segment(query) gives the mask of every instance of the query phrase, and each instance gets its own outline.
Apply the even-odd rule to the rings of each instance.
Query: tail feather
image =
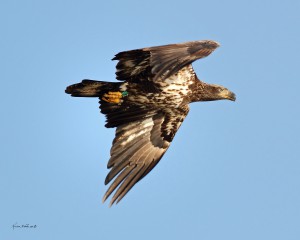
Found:
[[[138,115],[134,118],[130,115],[140,114],[141,109],[137,108],[129,109],[123,105],[109,102],[103,100],[103,95],[109,91],[116,92],[120,92],[120,87],[124,82],[110,82],[98,81],[85,79],[80,83],[74,84],[67,87],[65,91],[67,94],[71,94],[71,96],[76,97],[96,97],[100,99],[99,103],[100,105],[101,113],[105,114],[107,119],[107,123],[105,126],[109,128],[116,127],[129,121],[140,118],[140,115]]]
[[[67,87],[65,91],[67,94],[71,94],[71,96],[78,97],[98,97],[102,96],[103,93],[113,89],[118,86],[115,84],[119,85],[120,83],[107,82],[99,81],[85,79],[80,83],[74,84]]]

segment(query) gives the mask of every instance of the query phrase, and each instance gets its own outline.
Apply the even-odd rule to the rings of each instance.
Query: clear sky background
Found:
[[[300,13],[300,0],[275,1],[253,0],[204,1],[200,0],[170,1],[67,1],[49,0],[41,1],[1,0],[0,5],[0,67],[1,71],[0,168],[0,240],[46,239],[147,239],[267,240],[300,240],[300,93]],[[136,48],[203,39],[211,39],[220,42],[221,46],[212,55],[193,64],[199,78],[207,82],[224,85],[237,94],[237,102],[223,101],[192,104],[191,110],[163,159],[151,173],[134,187],[118,205],[109,208],[107,203],[102,204],[101,199],[106,190],[104,179],[108,172],[106,166],[115,130],[104,128],[105,117],[99,114],[97,99],[72,98],[64,93],[65,87],[86,78],[113,81],[116,63],[110,60],[117,52]],[[12,229],[13,224],[24,224],[37,225],[36,229]]]

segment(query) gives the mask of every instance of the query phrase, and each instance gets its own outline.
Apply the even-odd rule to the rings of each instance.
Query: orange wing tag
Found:
[[[105,93],[102,98],[102,100],[103,100],[110,103],[120,103],[122,97],[122,93],[120,92],[107,92],[109,93]]]

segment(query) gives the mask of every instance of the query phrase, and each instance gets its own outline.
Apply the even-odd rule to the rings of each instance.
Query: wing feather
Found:
[[[161,46],[145,48],[118,53],[113,59],[119,61],[117,65],[116,77],[118,80],[137,81],[156,81],[160,80],[163,81],[184,67],[199,59],[206,57],[214,51],[219,45],[217,42],[210,40],[187,42],[179,44],[173,44]]]
[[[118,178],[110,185],[103,198],[103,201],[105,201],[111,194],[116,188],[128,175],[133,169],[136,166],[127,166],[120,174]]]
[[[127,158],[130,159],[134,157],[134,154],[138,153],[141,154],[141,151],[146,144],[148,143],[148,139],[144,138],[140,139],[138,137],[136,142],[135,140],[135,144],[133,144],[127,147],[126,145],[125,150],[125,151],[120,152],[111,154],[111,159],[110,159],[108,164],[108,168],[114,167],[111,171],[113,175],[114,171],[114,169],[119,167],[118,166],[124,161],[126,161],[126,159]],[[108,179],[108,183],[115,175],[115,174],[112,176],[113,177]],[[126,156],[127,157],[125,158],[124,156]]]
[[[130,173],[126,179],[125,179],[117,190],[113,197],[112,198],[110,204],[110,206],[119,198],[122,196],[125,196],[126,194],[130,189],[126,189],[127,186],[131,183],[132,187],[137,181],[137,179],[135,179],[135,177],[141,169],[141,167],[135,167]]]
[[[118,126],[116,130],[116,134],[111,151],[111,157],[108,163],[108,168],[112,168],[105,179],[105,184],[112,182],[105,194],[102,201],[104,201],[115,191],[114,195],[111,200],[110,204],[118,203],[138,181],[148,174],[156,165],[160,160],[168,148],[175,134],[188,112],[188,106],[186,105],[179,109],[170,109],[164,112],[160,110],[154,116],[153,114],[139,120]]]
[[[129,182],[128,183],[126,186],[121,192],[116,199],[117,200],[117,204],[126,194],[135,184],[140,178],[141,180],[141,177],[145,172],[147,168],[147,167],[148,166],[144,165],[140,167],[139,170],[132,180]],[[113,201],[110,203],[112,204],[115,202]]]

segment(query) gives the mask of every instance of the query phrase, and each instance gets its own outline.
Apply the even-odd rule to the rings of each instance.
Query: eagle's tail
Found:
[[[109,91],[109,90],[113,90],[119,87],[120,83],[112,82],[108,82],[98,81],[85,79],[80,83],[74,84],[67,87],[65,91],[67,94],[71,94],[71,96],[78,97],[98,97],[102,96],[103,93]]]

